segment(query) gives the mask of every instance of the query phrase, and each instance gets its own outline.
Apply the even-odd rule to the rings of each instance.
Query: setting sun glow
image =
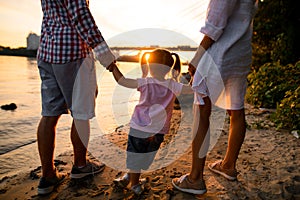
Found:
[[[208,0],[196,0],[187,1],[177,0],[154,0],[150,1],[128,0],[116,0],[112,1],[102,0],[89,0],[89,4],[91,11],[98,26],[105,39],[108,39],[122,33],[138,29],[149,28],[157,28],[174,31],[184,35],[198,43],[201,39],[200,28],[204,21]],[[30,32],[40,35],[42,16],[40,1],[32,0],[12,0],[8,1],[0,1],[0,45],[14,47],[26,47],[26,38]],[[176,38],[170,38],[170,40],[176,41]]]
[[[146,54],[145,58],[148,63],[149,56],[150,58],[150,54]]]

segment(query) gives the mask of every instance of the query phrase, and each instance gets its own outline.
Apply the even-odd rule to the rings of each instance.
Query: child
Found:
[[[163,49],[157,49],[147,54],[149,55],[148,60],[144,54],[141,60],[142,70],[143,73],[142,78],[134,79],[125,78],[116,65],[110,67],[108,70],[112,72],[115,79],[122,86],[129,88],[136,88],[141,93],[138,104],[136,106],[131,119],[127,145],[127,153],[126,164],[129,172],[122,177],[115,179],[114,182],[120,187],[127,187],[130,182],[131,189],[135,194],[140,195],[143,191],[143,186],[139,181],[142,169],[146,170],[149,168],[153,161],[157,151],[164,139],[164,134],[168,133],[170,126],[170,122],[172,114],[174,101],[177,95],[181,93],[193,93],[191,87],[177,82],[177,78],[180,73],[181,65],[179,56],[176,54]],[[166,75],[171,71],[172,78],[166,78]],[[146,78],[149,70],[151,76]]]

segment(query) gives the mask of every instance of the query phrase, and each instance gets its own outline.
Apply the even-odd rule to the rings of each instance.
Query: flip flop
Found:
[[[237,171],[234,169],[222,169],[221,166],[222,160],[218,160],[220,161],[217,161],[208,165],[208,167],[211,171],[220,175],[221,175],[227,179],[231,181],[233,181],[237,179]]]
[[[172,185],[177,189],[181,191],[193,194],[203,194],[207,192],[206,186],[204,180],[200,180],[195,183],[191,183],[188,178],[188,174],[186,174],[178,178],[174,178],[172,181]]]

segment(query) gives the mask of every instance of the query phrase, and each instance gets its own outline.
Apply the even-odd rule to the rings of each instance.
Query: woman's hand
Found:
[[[195,72],[196,72],[196,68],[190,63],[187,65],[189,66],[188,69],[190,76],[194,76]]]

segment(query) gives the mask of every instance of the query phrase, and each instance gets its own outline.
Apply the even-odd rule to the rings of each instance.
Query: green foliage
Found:
[[[275,63],[267,63],[260,67],[258,71],[254,71],[248,76],[249,86],[247,89],[246,100],[250,103],[258,107],[272,108],[276,108],[276,112],[273,117],[274,122],[276,123],[278,128],[285,128],[293,130],[300,130],[300,60],[294,65],[290,64],[285,66],[280,66],[279,62]]]
[[[266,63],[271,62],[271,53],[266,46],[262,46],[252,43],[252,47],[253,51],[252,56],[252,71],[258,70],[260,66],[264,65]]]
[[[291,90],[287,91],[285,96],[283,100],[278,104],[274,118],[275,123],[277,124],[278,128],[286,128],[292,130],[300,130],[300,86],[298,86],[298,87],[295,91]]]
[[[267,63],[260,67],[258,71],[254,71],[248,76],[249,86],[247,89],[246,100],[250,103],[258,107],[271,108],[276,108],[277,104],[284,98],[287,91],[295,91],[300,84],[300,61],[294,65],[290,64],[285,66],[281,66],[278,61],[277,63]]]
[[[300,5],[300,1],[294,0],[264,0],[259,2],[259,8],[254,20],[252,50],[253,48],[253,56],[252,73],[248,76],[249,86],[247,89],[246,100],[250,103],[258,107],[272,108],[276,108],[276,112],[273,117],[275,122],[279,128],[295,129],[300,130],[300,83],[300,14],[299,9]]]
[[[278,62],[283,65],[290,63],[294,63],[300,59],[300,26],[299,13],[300,1],[292,0],[266,0],[262,1],[259,1],[259,8],[254,20],[253,50],[253,69],[257,70],[261,66],[267,62]]]

